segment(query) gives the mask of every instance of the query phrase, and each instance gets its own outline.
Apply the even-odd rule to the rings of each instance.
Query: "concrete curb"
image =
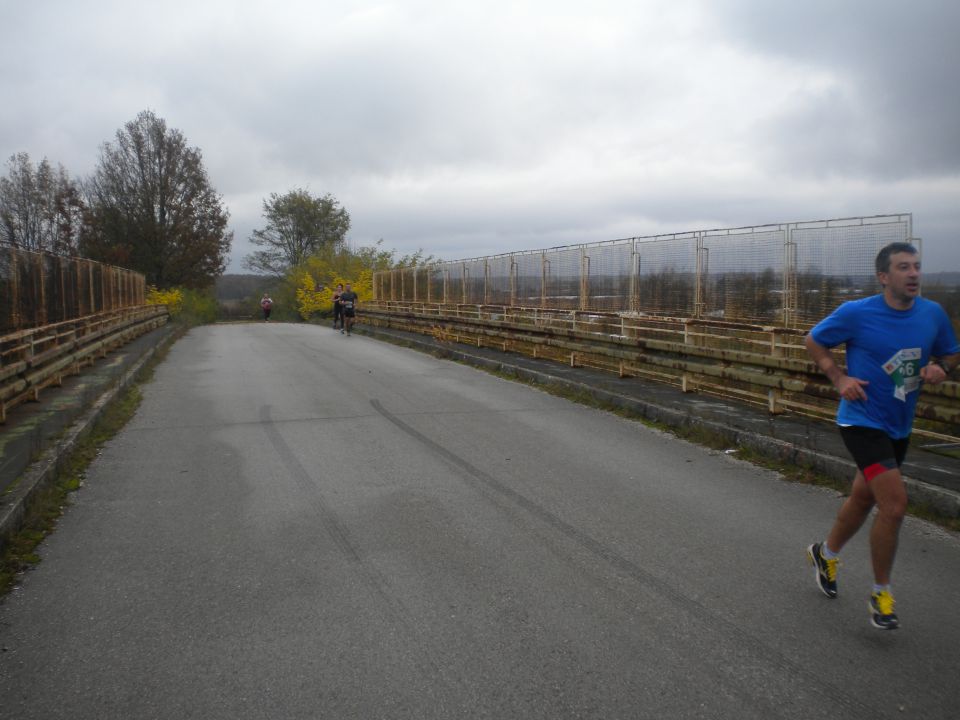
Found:
[[[451,347],[439,346],[428,340],[421,341],[411,338],[401,338],[371,326],[357,326],[357,332],[368,336],[442,357],[458,360],[479,368],[506,373],[525,381],[583,394],[598,402],[627,410],[649,420],[674,428],[701,428],[725,440],[733,447],[745,447],[763,456],[782,463],[806,467],[840,482],[850,482],[857,468],[851,460],[833,456],[762,434],[738,429],[660,405],[561,377],[511,364],[508,359],[494,360]],[[960,493],[905,476],[904,480],[912,503],[928,507],[948,517],[960,517]]]
[[[73,450],[88,436],[108,405],[123,391],[135,381],[146,364],[163,348],[171,344],[176,335],[174,326],[169,323],[162,328],[156,344],[147,349],[135,363],[121,375],[61,437],[43,452],[39,459],[30,466],[0,500],[0,550],[7,540],[21,528],[30,501],[38,492],[54,482]]]

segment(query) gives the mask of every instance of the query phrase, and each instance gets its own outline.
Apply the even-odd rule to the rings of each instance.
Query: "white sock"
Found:
[[[834,559],[838,557],[838,553],[833,552],[828,546],[825,540],[820,547],[820,551],[823,558],[829,560]]]

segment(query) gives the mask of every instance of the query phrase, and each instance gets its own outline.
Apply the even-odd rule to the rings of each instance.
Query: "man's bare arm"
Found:
[[[820,369],[828,378],[843,398],[853,401],[867,399],[865,387],[870,382],[847,375],[838,365],[830,350],[816,342],[809,333],[805,339],[805,346],[811,357]]]

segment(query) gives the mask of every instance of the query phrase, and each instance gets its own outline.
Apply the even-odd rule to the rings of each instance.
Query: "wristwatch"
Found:
[[[942,359],[938,359],[933,362],[937,365],[943,370],[945,374],[949,375],[953,369],[948,367],[946,363]]]

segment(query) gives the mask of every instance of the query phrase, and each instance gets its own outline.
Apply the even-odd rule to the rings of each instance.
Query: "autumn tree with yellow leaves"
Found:
[[[289,282],[295,289],[297,310],[305,321],[315,315],[332,315],[332,296],[337,284],[351,284],[353,291],[357,293],[359,306],[373,299],[373,272],[399,267],[407,267],[428,262],[433,258],[425,258],[422,251],[396,259],[396,251],[382,249],[382,240],[373,245],[352,250],[346,247],[326,248],[312,255],[288,273]]]

